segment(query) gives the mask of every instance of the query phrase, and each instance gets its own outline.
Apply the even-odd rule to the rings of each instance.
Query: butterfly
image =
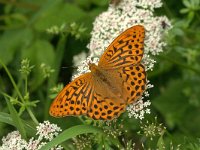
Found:
[[[141,64],[141,60],[143,56],[144,50],[144,46],[145,30],[143,26],[139,25],[136,25],[122,32],[108,47],[102,55],[98,63],[98,65],[91,63],[88,64],[91,72],[86,73],[80,76],[73,81],[66,85],[57,96],[51,105],[49,112],[51,116],[57,117],[61,117],[73,115],[85,115],[96,120],[111,120],[118,117],[122,113],[125,111],[128,105],[133,103],[139,99],[142,95],[145,90],[146,86],[146,76],[145,67]]]

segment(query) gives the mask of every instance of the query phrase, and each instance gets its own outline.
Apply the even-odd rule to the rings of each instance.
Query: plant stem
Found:
[[[26,74],[25,81],[25,96],[27,93],[28,81],[27,75]]]
[[[12,84],[18,95],[20,99],[23,103],[25,102],[23,97],[20,92],[13,78],[8,69],[2,61],[0,59],[0,64],[2,65],[6,72],[9,78],[10,79]]]
[[[23,104],[24,102],[25,104],[25,101],[16,84],[13,78],[8,69],[2,61],[0,59],[0,64],[2,65],[6,72],[8,76],[11,81],[11,82],[19,97]],[[26,107],[27,110],[30,116],[35,123],[38,124],[38,122],[34,115],[33,114],[30,108]]]
[[[30,116],[36,125],[39,124],[39,123],[35,116],[32,112],[32,110],[28,107],[26,107],[27,110]]]

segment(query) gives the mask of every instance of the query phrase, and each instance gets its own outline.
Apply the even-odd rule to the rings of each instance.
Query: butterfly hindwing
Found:
[[[94,93],[94,97],[92,102],[91,103],[89,108],[90,108],[87,115],[89,115],[87,116],[96,120],[111,120],[117,117],[123,112],[125,111],[125,104],[121,103],[115,103],[115,102],[112,98],[106,97],[105,97],[102,95],[95,92]]]
[[[132,65],[127,67],[123,67],[123,68],[119,70],[119,73],[123,83],[122,82],[123,92],[124,90],[123,94],[126,94],[122,96],[125,97],[126,97],[127,104],[131,104],[137,100],[141,96],[144,91],[146,87],[146,74],[144,66],[142,64],[138,64],[136,65]]]
[[[128,29],[118,36],[109,46],[103,54],[99,62],[99,66],[101,66],[106,69],[111,69],[123,67],[139,63],[141,60],[143,55],[144,43],[145,31],[143,26],[137,25]]]

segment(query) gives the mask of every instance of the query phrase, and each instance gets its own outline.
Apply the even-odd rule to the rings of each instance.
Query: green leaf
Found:
[[[29,45],[33,37],[32,35],[32,31],[30,29],[26,28],[22,29],[19,29],[15,30],[5,31],[3,34],[0,38],[0,58],[6,66],[9,62],[11,62],[13,58],[15,53],[20,49]]]
[[[0,122],[12,125],[13,126],[15,126],[14,120],[12,119],[11,115],[6,113],[0,112]],[[30,136],[33,136],[36,131],[35,126],[36,125],[33,125],[21,119],[25,127],[26,133],[33,134]]]
[[[188,13],[188,17],[189,21],[193,21],[192,20],[194,17],[195,13],[196,12],[192,11]]]
[[[24,139],[25,137],[26,139],[26,132],[23,124],[22,121],[18,115],[17,111],[15,109],[8,99],[5,97],[7,103],[11,116],[13,120],[13,122],[15,126],[18,130]]]
[[[14,123],[12,119],[9,114],[1,112],[0,113],[0,122],[6,123],[14,126]]]
[[[180,13],[184,14],[189,12],[190,10],[188,8],[184,8],[180,10]]]
[[[188,102],[186,97],[184,96],[183,91],[184,87],[188,86],[188,83],[183,81],[184,80],[180,80],[176,79],[178,80],[173,80],[166,86],[168,87],[163,87],[161,95],[153,99],[152,103],[153,105],[164,117],[168,126],[172,129],[175,125],[180,124],[182,119],[183,119],[183,115],[189,106],[188,107]]]
[[[183,116],[181,121],[182,121],[179,125],[179,127],[183,132],[184,133],[188,135],[190,134],[190,136],[198,138],[200,137],[200,121],[199,117],[196,117],[196,115],[200,113],[200,108],[198,107],[194,107],[190,106],[185,112],[187,113],[181,115]]]
[[[67,23],[77,22],[84,16],[88,15],[78,7],[77,6],[72,4],[73,3],[68,3],[61,0],[50,0],[46,3],[48,4],[43,6],[40,11],[37,12],[34,16],[34,25],[37,30],[42,31],[46,30],[46,29],[56,25],[59,26],[63,24],[64,23],[69,24]]]
[[[193,9],[198,9],[200,1],[198,0],[191,0],[191,5]]]
[[[165,150],[164,145],[165,144],[163,138],[163,136],[160,136],[157,143],[157,146],[159,150]]]
[[[87,125],[79,125],[72,127],[68,129],[67,129],[60,134],[56,137],[41,148],[41,150],[48,150],[56,145],[60,144],[65,141],[72,138],[76,137],[77,135],[89,133],[102,133],[102,130],[96,127]]]
[[[190,8],[191,6],[191,4],[189,0],[183,0],[183,4],[187,7]]]
[[[24,58],[26,58],[30,59],[31,64],[41,65],[39,64],[43,63],[48,64],[48,65],[52,65],[54,61],[54,56],[55,54],[53,46],[47,41],[46,40],[42,40],[38,39],[39,40],[34,41],[30,47],[22,50],[22,57]]]
[[[44,76],[43,78],[42,73],[40,67],[41,64],[44,63],[47,65],[52,66],[54,62],[55,56],[55,52],[53,47],[48,41],[44,40],[40,40],[38,39],[28,48],[22,50],[22,58],[28,58],[30,61],[32,65],[33,63],[36,67],[33,70],[34,77],[31,81],[30,83],[32,87],[31,89],[34,90],[44,81]]]

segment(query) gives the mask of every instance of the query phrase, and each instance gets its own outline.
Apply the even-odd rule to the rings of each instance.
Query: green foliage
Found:
[[[67,129],[60,134],[60,135],[55,138],[50,142],[47,144],[41,149],[46,150],[47,150],[51,148],[56,145],[60,144],[65,141],[72,138],[76,137],[77,135],[91,133],[97,133],[101,134],[102,131],[98,128],[92,126],[84,125],[80,125],[72,127],[68,129]]]
[[[162,9],[158,10],[158,14],[166,14],[172,22],[173,26],[169,33],[163,39],[168,43],[163,52],[160,56],[155,56],[157,63],[153,71],[148,73],[149,80],[155,85],[150,91],[150,99],[152,103],[151,110],[151,115],[145,117],[145,121],[140,123],[132,119],[120,117],[121,122],[115,122],[108,124],[96,121],[87,120],[83,117],[71,117],[55,119],[49,116],[48,112],[51,101],[62,87],[58,82],[66,83],[70,81],[73,70],[72,63],[73,56],[87,50],[86,46],[89,42],[90,32],[92,29],[92,23],[97,15],[107,8],[109,2],[106,0],[87,0],[83,2],[82,0],[76,0],[66,1],[62,0],[32,1],[25,0],[21,1],[11,1],[1,0],[0,29],[0,101],[0,139],[12,130],[19,130],[23,138],[27,139],[34,136],[36,132],[35,127],[38,123],[47,119],[58,124],[64,131],[56,138],[49,143],[44,147],[47,149],[54,145],[62,143],[63,147],[67,149],[76,149],[76,147],[96,149],[132,149],[136,147],[140,149],[179,149],[198,150],[200,146],[199,138],[200,134],[200,57],[200,0],[183,0],[178,2],[171,0],[165,1]],[[84,147],[81,142],[84,141],[91,141]],[[152,122],[156,115],[158,120]],[[63,66],[67,66],[67,69],[62,69]],[[116,124],[124,126],[115,126]]]

